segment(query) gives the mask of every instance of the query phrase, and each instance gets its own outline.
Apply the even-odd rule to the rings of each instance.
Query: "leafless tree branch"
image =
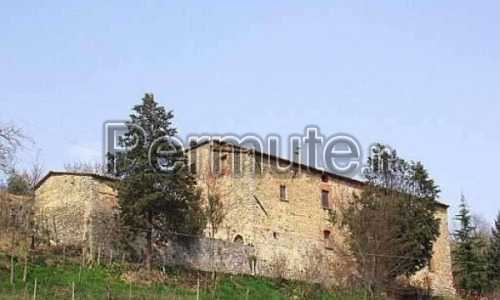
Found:
[[[0,171],[5,172],[9,171],[12,167],[13,162],[15,158],[16,152],[23,147],[24,143],[30,139],[23,133],[22,129],[12,124],[8,124],[0,123]]]
[[[79,173],[87,173],[100,174],[104,174],[104,168],[102,164],[101,163],[93,162],[74,162],[72,163],[68,163],[64,164],[64,167],[65,171]]]

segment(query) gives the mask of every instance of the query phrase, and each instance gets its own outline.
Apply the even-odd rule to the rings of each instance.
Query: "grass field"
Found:
[[[247,276],[236,276],[222,275],[215,281],[211,279],[211,274],[200,273],[200,280],[198,285],[198,273],[184,270],[168,268],[163,272],[146,273],[142,271],[130,271],[131,267],[126,267],[116,264],[105,266],[83,267],[75,261],[65,260],[55,256],[39,257],[26,267],[26,280],[23,281],[25,267],[24,260],[18,257],[14,257],[14,271],[12,276],[11,262],[12,257],[5,254],[0,254],[0,299],[35,299],[48,299],[123,299],[197,299],[197,291],[199,285],[199,299],[242,300],[259,299],[266,300],[303,299],[320,300],[353,300],[364,299],[364,293],[359,291],[344,291],[326,290],[317,285]],[[127,278],[124,274],[135,276],[134,284],[127,282]],[[160,280],[153,280],[158,276]]]

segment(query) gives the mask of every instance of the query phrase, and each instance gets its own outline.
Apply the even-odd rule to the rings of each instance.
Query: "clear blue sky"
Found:
[[[285,136],[302,131],[305,125],[317,124],[325,135],[346,131],[358,138],[364,148],[376,141],[385,142],[396,148],[403,157],[422,161],[442,188],[442,198],[456,209],[461,191],[465,193],[473,210],[492,221],[500,207],[500,194],[496,189],[500,184],[500,1],[494,1],[136,1],[2,1],[0,8],[0,121],[14,120],[32,136],[43,151],[42,156],[46,169],[61,169],[64,163],[79,160],[99,159],[102,140],[102,125],[105,120],[127,118],[132,105],[138,102],[145,92],[153,92],[160,103],[176,113],[175,124],[183,135],[199,132],[277,134]]]

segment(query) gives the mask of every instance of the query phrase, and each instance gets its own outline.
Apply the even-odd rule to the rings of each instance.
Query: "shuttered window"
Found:
[[[330,208],[329,201],[329,191],[323,190],[321,192],[321,198],[322,206],[324,209],[328,209]]]

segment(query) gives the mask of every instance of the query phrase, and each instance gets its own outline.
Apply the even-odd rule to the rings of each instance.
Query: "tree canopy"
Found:
[[[500,289],[500,214],[499,212],[495,222],[493,230],[492,228],[492,233],[488,249],[487,256],[487,263],[488,261],[487,267],[488,277],[492,284],[496,289]]]
[[[26,177],[14,171],[12,171],[9,176],[7,180],[7,189],[9,193],[17,195],[31,195],[32,191],[32,187],[31,187],[30,183]]]
[[[460,289],[465,291],[468,296],[472,294],[482,293],[486,288],[488,283],[486,274],[486,262],[484,254],[485,244],[481,238],[474,233],[476,229],[472,222],[472,218],[465,197],[462,195],[461,199],[460,210],[455,218],[460,224],[458,229],[454,231],[455,246],[453,250],[454,275]]]
[[[409,162],[398,156],[396,150],[390,150],[386,145],[378,144],[371,151],[365,171],[367,183],[360,195],[354,195],[354,199],[343,214],[343,221],[349,230],[349,242],[359,265],[359,271],[366,287],[370,289],[377,288],[383,288],[399,275],[409,275],[429,265],[432,254],[432,247],[439,234],[439,220],[435,217],[438,206],[437,200],[440,190],[421,162]]]
[[[114,175],[122,179],[119,186],[119,202],[122,221],[127,228],[128,237],[135,238],[142,233],[146,240],[145,250],[147,267],[151,268],[151,257],[155,241],[167,239],[171,232],[178,231],[185,233],[197,233],[204,228],[200,205],[200,193],[195,188],[195,181],[192,175],[184,164],[186,160],[184,153],[178,144],[172,143],[168,140],[176,135],[177,129],[172,126],[173,112],[167,110],[156,102],[152,94],[145,94],[140,104],[133,107],[133,112],[127,125],[128,131],[120,140],[120,145],[126,148],[125,152],[119,153],[111,158],[109,168],[113,171]]]

